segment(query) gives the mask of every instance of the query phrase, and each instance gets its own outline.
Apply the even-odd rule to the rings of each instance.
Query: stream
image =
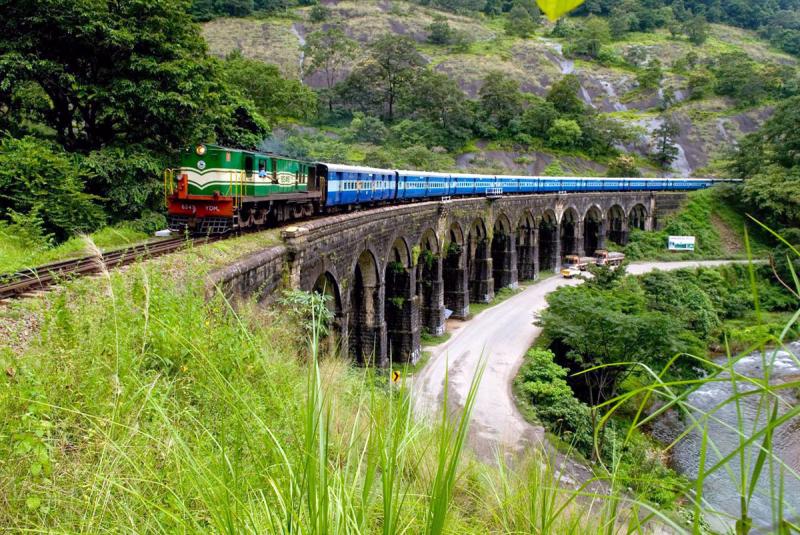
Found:
[[[778,428],[774,433],[772,448],[776,461],[765,464],[749,506],[749,513],[756,533],[770,533],[774,531],[774,515],[780,506],[786,519],[798,520],[800,513],[800,461],[800,418],[794,418]],[[709,413],[722,404],[708,424],[709,444],[705,466],[708,470],[722,457],[737,450],[740,438],[737,429],[742,429],[747,438],[763,428],[766,420],[765,411],[766,400],[756,395],[744,398],[740,404],[741,422],[737,414],[736,403],[725,403],[733,394],[733,384],[726,372],[721,382],[708,383],[691,394],[688,399],[696,414]],[[713,509],[720,514],[706,516],[713,529],[725,532],[732,529],[734,520],[740,516],[740,496],[742,464],[738,455],[728,463],[726,468],[708,475],[704,482],[705,509]],[[764,357],[758,352],[743,357],[733,366],[737,373],[747,377],[764,379],[764,366],[770,367],[770,384],[776,384],[800,378],[800,343],[794,342],[786,346],[786,351],[769,350]],[[700,463],[701,434],[695,429],[672,449],[672,460],[674,468],[691,479],[696,479]],[[684,425],[673,415],[663,417],[654,427],[653,435],[673,440]],[[745,449],[744,464],[748,485],[759,450],[760,440]],[[781,413],[799,403],[800,392],[787,390],[782,395]],[[783,499],[779,506],[773,506],[770,489],[778,489],[781,476],[783,480]],[[749,383],[737,383],[739,393],[756,388]],[[716,363],[726,365],[726,359],[721,359]]]

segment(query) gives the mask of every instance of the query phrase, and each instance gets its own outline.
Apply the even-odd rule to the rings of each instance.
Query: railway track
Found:
[[[57,283],[66,279],[98,273],[105,269],[121,267],[142,259],[152,258],[171,253],[191,245],[200,245],[224,239],[220,235],[200,238],[188,239],[184,237],[162,240],[133,246],[96,255],[56,262],[6,275],[0,275],[0,302],[21,297],[45,290]]]

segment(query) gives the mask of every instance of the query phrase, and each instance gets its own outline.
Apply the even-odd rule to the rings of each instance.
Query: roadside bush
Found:
[[[534,348],[529,351],[517,377],[517,390],[532,407],[537,417],[546,428],[574,446],[579,451],[587,457],[591,455],[593,444],[592,424],[588,406],[577,399],[566,381],[568,370],[554,363],[554,354],[548,350]]]

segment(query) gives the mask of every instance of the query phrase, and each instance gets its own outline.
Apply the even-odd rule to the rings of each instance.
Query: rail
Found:
[[[97,273],[130,264],[141,259],[152,258],[170,253],[191,245],[210,243],[224,238],[220,236],[209,236],[194,239],[178,238],[168,239],[134,246],[101,254],[51,263],[35,268],[21,271],[8,275],[0,275],[0,301],[21,297],[31,293],[44,290],[61,281],[74,277]]]

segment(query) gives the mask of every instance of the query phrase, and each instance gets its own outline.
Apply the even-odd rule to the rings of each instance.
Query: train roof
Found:
[[[374,168],[362,166],[358,166],[324,163],[321,162],[317,164],[322,165],[333,171],[358,173],[379,174],[391,174],[395,173],[395,170]]]
[[[496,178],[496,175],[476,174],[457,173],[455,174],[451,174],[452,177],[457,179],[464,178],[475,178],[482,179],[489,178],[493,179]]]
[[[451,173],[433,172],[424,171],[408,170],[398,170],[397,173],[401,176],[417,176],[424,177],[447,178],[451,178]]]

